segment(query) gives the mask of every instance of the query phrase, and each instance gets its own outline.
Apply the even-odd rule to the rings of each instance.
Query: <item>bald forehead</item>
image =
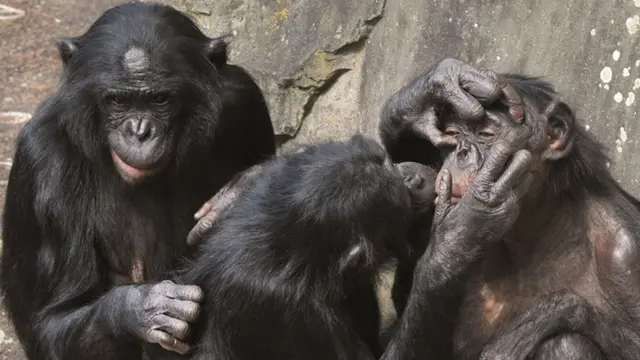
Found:
[[[131,47],[126,52],[123,57],[123,65],[126,71],[131,72],[139,72],[147,70],[150,64],[148,56],[146,52],[140,48],[136,47]]]

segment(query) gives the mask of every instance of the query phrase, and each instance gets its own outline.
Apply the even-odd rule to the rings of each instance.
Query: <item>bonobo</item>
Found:
[[[195,223],[192,214],[236,174],[275,154],[275,140],[267,108],[260,89],[244,70],[227,63],[227,45],[223,39],[206,37],[189,18],[169,6],[135,3],[108,9],[82,36],[62,39],[57,43],[64,68],[60,88],[43,102],[17,138],[17,148],[8,183],[4,213],[1,280],[6,306],[29,359],[140,359],[144,342],[156,343],[181,354],[188,350],[187,334],[196,318],[202,293],[198,287],[162,281],[189,251],[185,238]]]
[[[374,280],[380,266],[405,250],[404,237],[415,211],[411,206],[433,202],[435,195],[433,188],[436,174],[433,169],[413,163],[392,164],[381,146],[372,140],[357,135],[345,142],[329,142],[284,155],[265,163],[260,172],[203,237],[200,251],[180,277],[181,282],[199,285],[205,293],[200,320],[195,336],[199,339],[193,359],[286,359],[291,360],[374,359],[378,332],[378,309],[374,291]],[[167,357],[155,356],[159,359],[179,357],[168,352]]]
[[[431,144],[427,151],[438,150],[442,165],[436,184],[438,194],[431,237],[415,271],[415,280],[395,334],[382,358],[391,359],[640,359],[640,312],[637,308],[637,298],[640,293],[639,248],[640,213],[635,199],[621,188],[608,172],[602,146],[577,124],[574,112],[548,83],[538,78],[481,71],[455,60],[445,60],[421,78],[398,92],[387,104],[382,128],[397,154],[402,144],[391,140],[399,123],[412,129],[415,139],[411,146]],[[412,117],[401,114],[416,114],[418,100],[425,114]]]

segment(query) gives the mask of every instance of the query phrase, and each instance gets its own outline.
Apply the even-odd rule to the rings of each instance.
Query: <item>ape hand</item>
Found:
[[[482,238],[490,241],[501,239],[506,230],[512,227],[519,214],[519,201],[528,191],[534,176],[528,171],[532,161],[530,152],[526,150],[518,150],[517,144],[523,144],[520,140],[515,138],[511,141],[503,139],[497,141],[490,150],[486,161],[474,179],[467,192],[462,197],[457,206],[451,206],[452,181],[450,172],[446,169],[442,170],[438,190],[438,196],[434,219],[434,230],[436,235],[440,232],[452,232],[458,234],[462,232],[475,238]],[[521,134],[526,133],[526,129],[518,130]],[[513,154],[511,162],[504,168]]]
[[[416,133],[428,139],[436,146],[455,143],[455,138],[443,134],[438,127],[438,111],[444,107],[449,108],[453,111],[453,115],[462,120],[481,120],[484,115],[483,105],[489,105],[495,102],[503,95],[509,107],[509,111],[520,124],[523,120],[524,114],[521,98],[517,93],[502,77],[491,71],[477,69],[461,61],[453,59],[445,59],[426,73],[420,76],[402,89],[392,97],[391,116],[397,121],[406,123],[395,126],[408,126]]]
[[[200,240],[205,232],[213,226],[222,213],[230,207],[237,199],[240,194],[248,187],[264,167],[261,165],[255,165],[234,177],[196,212],[194,216],[197,222],[190,232],[187,237],[187,244],[192,245],[197,244]]]
[[[124,326],[127,331],[137,336],[146,342],[159,344],[164,349],[182,354],[188,352],[190,348],[186,341],[191,331],[191,324],[195,323],[200,311],[199,303],[203,298],[203,292],[199,287],[191,285],[179,285],[169,281],[164,281],[160,283],[128,286],[125,293],[126,303],[120,308],[124,310],[123,319]]]

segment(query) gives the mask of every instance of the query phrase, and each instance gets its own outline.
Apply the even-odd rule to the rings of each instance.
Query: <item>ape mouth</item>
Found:
[[[454,205],[458,204],[465,193],[467,192],[468,188],[465,184],[461,184],[456,182],[453,182],[451,192],[450,202],[453,206]],[[440,202],[440,198],[438,195],[434,200],[434,204],[438,204]],[[439,182],[435,185],[439,187]]]
[[[160,171],[163,167],[159,167],[148,169],[143,169],[134,167],[128,164],[118,156],[116,152],[112,150],[111,155],[114,163],[119,173],[124,180],[129,183],[133,184],[138,183],[154,175]]]
[[[117,131],[113,131],[109,136],[109,144],[111,156],[116,169],[119,174],[124,181],[131,184],[136,184],[144,181],[157,174],[167,166],[171,157],[172,149],[170,145],[172,139],[159,136],[155,137],[140,144],[132,144],[130,140]]]
[[[451,195],[450,202],[452,205],[456,205],[460,202],[463,195],[461,194],[454,194],[452,193]],[[434,205],[435,203],[436,205],[440,203],[440,198],[441,197],[437,196],[434,201]]]

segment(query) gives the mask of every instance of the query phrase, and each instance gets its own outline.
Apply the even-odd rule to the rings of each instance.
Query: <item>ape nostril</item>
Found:
[[[137,141],[142,142],[149,140],[151,136],[152,131],[149,121],[145,120],[132,119],[127,122],[125,130],[126,132],[125,136],[137,139]]]
[[[458,150],[457,155],[458,160],[464,160],[466,159],[468,155],[468,150],[465,148],[461,148],[463,149]]]
[[[149,139],[151,134],[151,127],[148,122],[148,121],[144,120],[140,122],[139,121],[139,125],[135,132],[135,134],[139,141],[141,142],[145,141]]]

